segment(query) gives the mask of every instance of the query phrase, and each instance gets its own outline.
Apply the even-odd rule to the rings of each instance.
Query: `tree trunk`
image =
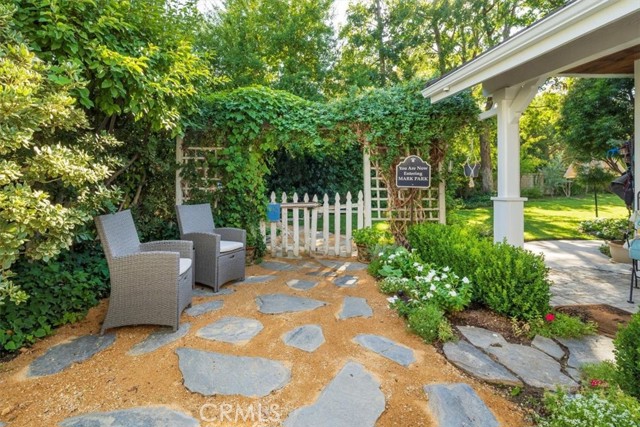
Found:
[[[487,121],[481,122],[480,136],[479,134],[480,146],[481,174],[482,174],[482,192],[487,193],[492,193],[494,188],[493,181],[492,163],[491,154],[490,125]]]

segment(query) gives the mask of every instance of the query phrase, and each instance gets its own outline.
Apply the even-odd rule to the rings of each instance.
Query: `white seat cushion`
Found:
[[[189,268],[191,267],[192,261],[190,258],[180,258],[179,261],[179,275],[181,275],[188,271]]]
[[[241,249],[243,246],[242,242],[232,241],[221,240],[220,243],[220,252],[223,253],[233,251],[239,249]]]

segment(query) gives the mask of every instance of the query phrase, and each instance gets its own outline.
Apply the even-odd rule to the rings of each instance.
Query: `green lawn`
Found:
[[[525,202],[525,241],[560,239],[588,239],[592,237],[582,234],[578,230],[579,223],[583,220],[595,218],[593,195],[569,198],[565,197],[538,199]],[[613,194],[598,194],[599,217],[622,218],[628,215],[627,210],[622,200]],[[492,208],[469,209],[457,210],[449,213],[453,220],[485,225],[491,228],[493,224]]]

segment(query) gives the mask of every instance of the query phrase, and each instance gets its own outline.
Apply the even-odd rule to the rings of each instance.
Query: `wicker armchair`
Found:
[[[110,273],[111,289],[108,311],[100,333],[108,329],[125,325],[148,324],[171,326],[175,331],[179,326],[180,313],[192,302],[193,274],[192,264],[194,260],[193,243],[181,240],[140,243],[130,210],[126,210],[118,213],[100,216],[95,218],[98,231],[108,263]]]
[[[201,204],[197,205],[176,205],[178,223],[182,239],[194,242],[196,260],[195,265],[195,281],[213,288],[216,293],[220,286],[231,280],[243,280],[245,276],[245,268],[246,234],[245,230],[234,228],[215,228],[210,204]]]

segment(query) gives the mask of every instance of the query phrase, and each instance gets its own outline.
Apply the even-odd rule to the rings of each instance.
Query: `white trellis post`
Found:
[[[371,166],[369,153],[365,150],[363,153],[363,179],[364,201],[364,226],[372,226],[372,212],[371,189]]]
[[[340,201],[340,196],[337,192],[335,196],[334,211],[334,256],[340,256],[340,212],[341,208]]]
[[[347,192],[346,199],[346,223],[345,238],[346,256],[349,257],[352,255],[352,246],[351,242],[352,228],[352,196],[350,192]]]
[[[317,207],[314,207],[311,212],[311,219],[310,242],[310,254],[315,254],[316,250],[316,246],[317,242],[316,243],[317,230],[318,212]],[[312,198],[313,203],[318,204],[318,199],[317,195],[314,195],[313,200]]]
[[[323,200],[323,255],[328,255],[329,251],[329,196],[325,193]]]
[[[299,257],[300,240],[299,242],[300,237],[299,222],[299,208],[293,208],[293,253],[294,257]],[[298,197],[297,193],[294,193],[292,201],[294,203],[298,203]]]
[[[283,207],[281,211],[282,213],[282,252],[282,256],[284,257],[288,256],[288,234],[289,236],[288,229],[288,212],[287,208]],[[282,194],[282,204],[284,205],[287,201],[287,196],[284,191]]]

